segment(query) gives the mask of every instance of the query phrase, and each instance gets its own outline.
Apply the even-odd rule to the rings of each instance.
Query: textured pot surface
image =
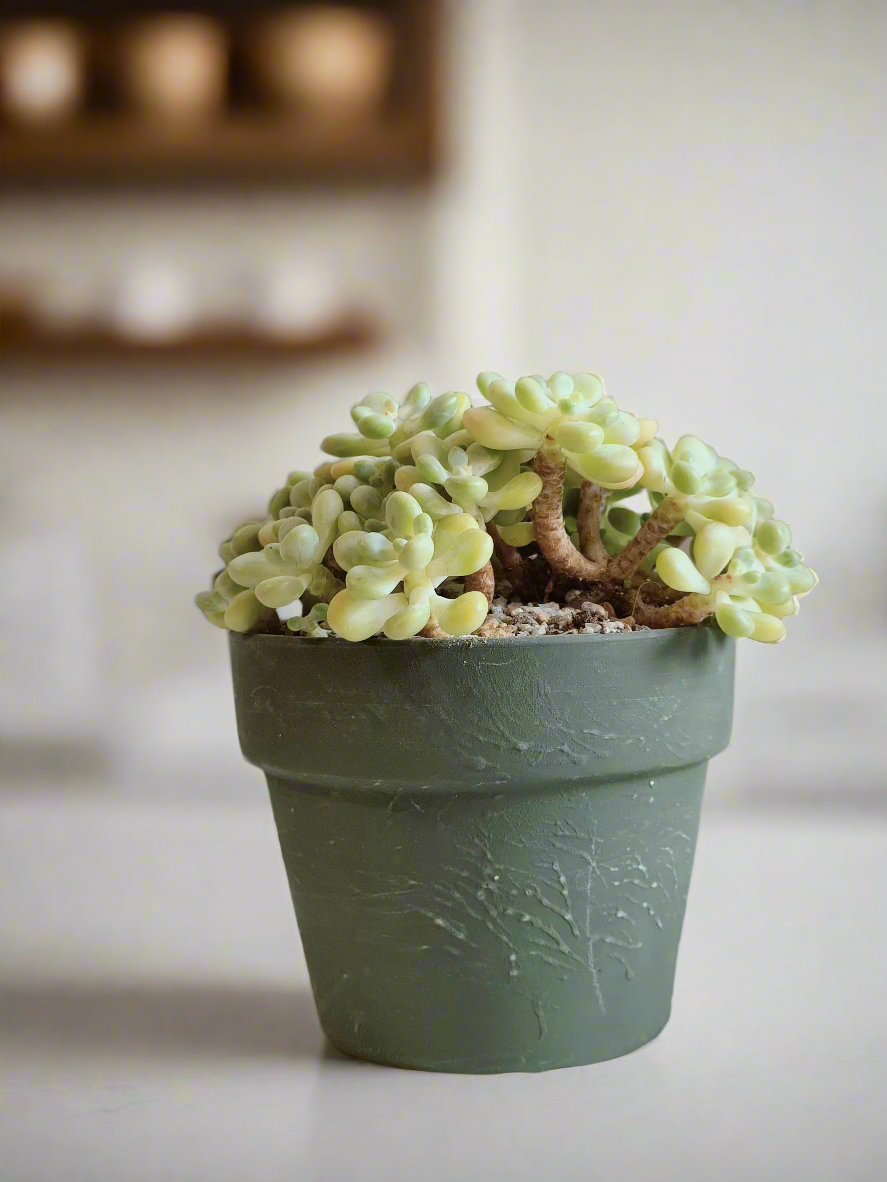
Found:
[[[265,770],[319,1015],[330,1042],[351,1055],[403,1066],[457,1072],[536,1070],[594,1062],[626,1053],[652,1039],[668,1020],[677,953],[693,858],[707,760],[728,742],[732,711],[734,643],[714,628],[705,627],[624,635],[363,643],[232,634],[231,649],[240,740],[246,758]]]

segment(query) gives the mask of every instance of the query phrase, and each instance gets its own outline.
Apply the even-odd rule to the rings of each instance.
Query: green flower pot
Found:
[[[729,742],[735,643],[715,628],[701,627],[626,635],[348,642],[233,633],[230,640],[239,735],[245,757],[265,771],[320,1021],[332,1045],[353,1056],[402,1067],[464,1073],[535,1071],[601,1061],[630,1052],[656,1037],[668,1020],[707,762]]]

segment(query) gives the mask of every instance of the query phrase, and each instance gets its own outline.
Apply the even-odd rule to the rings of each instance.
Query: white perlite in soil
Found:
[[[609,634],[631,631],[633,626],[612,617],[604,606],[586,599],[582,591],[575,590],[567,593],[565,605],[549,602],[538,604],[525,604],[515,601],[510,602],[501,597],[494,600],[489,611],[498,626],[497,635]]]

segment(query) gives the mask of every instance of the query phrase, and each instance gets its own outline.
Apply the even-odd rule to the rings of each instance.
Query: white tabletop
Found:
[[[672,1021],[657,1042],[619,1061],[537,1075],[471,1077],[405,1072],[347,1060],[325,1049],[314,1013],[270,816],[257,777],[255,807],[124,803],[58,795],[5,798],[0,805],[6,890],[2,995],[5,1026],[4,1178],[9,1182],[523,1182],[656,1178],[658,1182],[875,1182],[887,1159],[887,817],[706,813],[689,904]]]

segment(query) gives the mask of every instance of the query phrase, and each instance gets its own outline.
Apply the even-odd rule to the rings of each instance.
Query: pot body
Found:
[[[230,637],[240,744],[248,761],[264,768],[320,1020],[331,1044],[350,1055],[404,1067],[470,1073],[541,1070],[604,1060],[629,1052],[654,1038],[667,1022],[708,758],[726,746],[731,725],[734,642],[712,627],[602,636],[347,642],[258,635]]]

